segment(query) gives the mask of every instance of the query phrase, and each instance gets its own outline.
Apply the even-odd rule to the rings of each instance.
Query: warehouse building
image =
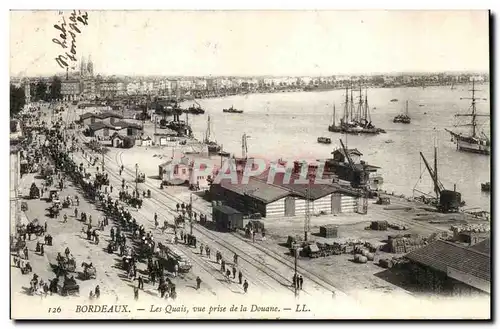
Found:
[[[288,190],[275,186],[273,186],[254,178],[250,178],[248,184],[232,184],[230,180],[226,179],[221,180],[220,184],[211,184],[210,191],[213,200],[223,201],[227,205],[247,214],[260,213],[263,217],[272,216],[284,216],[286,211],[285,206],[285,198],[291,194]]]
[[[410,260],[410,272],[412,276],[412,280],[425,290],[430,290],[436,293],[451,295],[490,294],[491,284],[491,274],[490,241],[488,239],[472,247],[465,247],[446,241],[438,240],[428,245],[408,253],[405,257]]]
[[[361,196],[354,192],[333,184],[300,184],[295,181],[299,178],[293,175],[289,185],[282,181],[285,174],[277,174],[272,184],[267,183],[267,173],[254,177],[250,177],[247,184],[237,183],[233,185],[229,179],[224,179],[218,184],[212,184],[210,188],[211,195],[213,200],[221,201],[230,206],[246,214],[259,213],[264,217],[289,217],[305,215],[308,199],[310,214],[333,214],[358,212],[358,207],[363,204]],[[242,182],[240,176],[237,182]]]

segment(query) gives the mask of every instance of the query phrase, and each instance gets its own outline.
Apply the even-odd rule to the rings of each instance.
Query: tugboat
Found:
[[[393,120],[394,123],[398,123],[409,124],[411,123],[411,119],[408,114],[408,101],[406,101],[406,109],[404,114],[400,114],[396,116]]]
[[[208,116],[207,123],[207,128],[204,140],[204,144],[207,145],[209,155],[211,155],[218,154],[221,150],[221,146],[219,146],[216,142],[211,140],[211,127],[210,116]]]
[[[195,101],[197,100],[193,100],[195,103],[186,110],[188,113],[197,115],[200,114],[204,114],[205,112],[205,111],[198,102]]]
[[[486,192],[490,192],[491,188],[490,187],[490,182],[485,182],[487,183],[481,183],[481,191]]]
[[[235,107],[232,106],[228,109],[223,109],[223,112],[226,113],[243,113],[243,110],[238,110],[233,108]]]
[[[472,83],[471,112],[470,113],[462,114],[456,114],[455,117],[463,117],[467,116],[471,117],[471,122],[461,126],[471,126],[473,131],[468,135],[451,131],[447,129],[444,129],[452,135],[452,141],[456,142],[457,148],[459,150],[468,152],[484,154],[489,155],[491,146],[490,139],[482,132],[480,136],[477,132],[477,117],[489,117],[489,114],[477,114],[476,107],[476,101],[475,92],[477,91],[474,87],[474,79]]]
[[[331,144],[331,139],[326,137],[318,137],[317,142],[323,144]]]
[[[398,102],[398,99],[391,99],[390,102]]]

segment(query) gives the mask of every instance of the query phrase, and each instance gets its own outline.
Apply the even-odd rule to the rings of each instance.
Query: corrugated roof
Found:
[[[109,112],[103,112],[98,115],[99,118],[104,119],[112,117],[118,118],[122,119],[123,117],[123,116],[117,113],[111,112],[107,111]]]
[[[106,123],[102,122],[95,122],[90,124],[89,125],[89,129],[93,131],[96,131],[101,129],[106,128],[114,129],[114,127]]]
[[[289,183],[285,179],[285,173],[276,173],[273,180],[272,179],[271,184],[287,190],[291,192],[291,194],[304,198],[307,198],[308,192],[309,189],[309,194],[310,200],[316,200],[336,192],[346,193],[353,194],[357,193],[343,189],[336,185],[332,184],[314,184],[314,180],[310,185],[306,183],[299,181],[301,175],[295,174],[291,174]],[[265,171],[265,172],[255,178],[261,181],[267,183],[269,175],[269,169]]]
[[[472,246],[470,249],[486,254],[490,255],[490,248],[491,242],[489,238]]]
[[[447,273],[448,267],[490,282],[490,255],[468,248],[462,247],[447,241],[438,240],[430,244],[406,254],[406,258],[418,263],[425,265],[442,272]]]
[[[142,129],[142,127],[134,123],[132,123],[124,121],[118,121],[111,124],[116,128],[121,128],[119,129],[127,128],[131,128]]]
[[[238,178],[238,183],[232,184],[230,179],[222,179],[220,183],[221,187],[242,195],[248,196],[259,200],[267,204],[278,200],[291,194],[290,191],[277,186],[270,185],[254,178],[250,177],[247,184],[243,184],[241,174]]]

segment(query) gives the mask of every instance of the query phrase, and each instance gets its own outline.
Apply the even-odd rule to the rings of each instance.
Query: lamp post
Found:
[[[193,225],[192,216],[193,218],[192,213],[192,191],[190,194],[190,208],[188,213],[190,221],[190,233],[192,236],[193,232]]]
[[[135,182],[136,198],[138,195],[138,165],[136,162],[135,167],[136,170],[135,175]]]
[[[294,255],[294,275],[295,279],[294,286],[294,291],[295,297],[298,297],[298,280],[297,269],[298,255],[302,248],[300,248],[298,244],[294,244]]]
[[[104,174],[105,169],[104,158],[104,148],[101,149],[102,159],[102,173]]]

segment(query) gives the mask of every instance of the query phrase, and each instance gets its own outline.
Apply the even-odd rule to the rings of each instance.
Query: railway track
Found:
[[[253,259],[254,262],[257,262],[265,266],[260,268],[261,271],[270,271],[267,269],[269,265],[262,262],[256,258],[248,255],[248,252],[242,250],[242,249],[234,247],[234,241],[229,241],[221,238],[202,226],[194,225],[192,229],[216,242],[223,247],[240,255],[245,254]],[[268,248],[255,244],[250,244],[250,242],[237,235],[230,235],[261,252],[261,257],[270,257],[274,261],[279,263],[289,269],[291,274],[294,272],[294,263],[288,259]],[[327,279],[313,272],[298,264],[298,273],[302,275],[318,286],[330,292],[334,291],[346,294],[346,293],[334,285]],[[171,201],[177,203],[182,203],[184,201],[157,188],[149,183],[142,183]],[[292,280],[280,274],[279,275],[283,280],[276,280],[281,283],[284,282],[290,283],[290,289],[293,290],[292,285]],[[115,160],[119,168],[123,164],[121,157],[121,151],[115,155]],[[135,172],[124,166],[124,172],[135,179]],[[202,209],[199,207],[193,206],[193,210],[194,210],[206,213],[208,209]],[[168,212],[178,214],[172,206],[166,206]],[[211,219],[211,216],[208,212],[207,217]],[[276,270],[271,269],[271,271],[277,274]],[[165,204],[159,208],[165,209]]]
[[[217,270],[218,264],[209,268],[199,259],[199,255],[193,252],[191,247],[181,248],[191,255],[190,259],[204,270],[209,273],[216,279],[223,282],[226,277]],[[161,213],[160,216],[168,220],[174,221],[174,217],[179,214],[171,208],[167,208],[157,200],[150,198],[143,203],[143,208],[150,209],[152,215],[160,210],[167,210],[171,217],[168,217]],[[277,291],[275,287],[262,280],[250,279],[251,277],[250,272],[243,270],[242,272],[249,283],[252,283],[257,286],[259,285],[264,287],[269,290]],[[234,253],[242,253],[243,251],[225,247],[225,243],[215,235],[208,237],[205,234],[206,239],[202,242],[206,245],[210,244],[207,241],[215,242],[222,247]],[[269,272],[265,272],[265,269],[259,267],[252,263],[252,261],[240,256],[239,258],[269,276],[270,276]],[[144,214],[137,212],[136,214],[143,218],[143,222],[153,225],[154,221],[152,219],[148,219]],[[120,183],[122,177],[115,173],[110,172],[107,174],[117,179],[117,183]],[[220,275],[213,275],[214,270]],[[156,206],[149,205],[149,203],[152,203]],[[243,290],[240,286],[238,291]],[[277,279],[272,277],[272,279],[278,281]],[[236,292],[229,288],[227,288],[233,292]],[[88,159],[84,158],[86,161],[90,161]],[[254,261],[258,261],[255,258]]]

